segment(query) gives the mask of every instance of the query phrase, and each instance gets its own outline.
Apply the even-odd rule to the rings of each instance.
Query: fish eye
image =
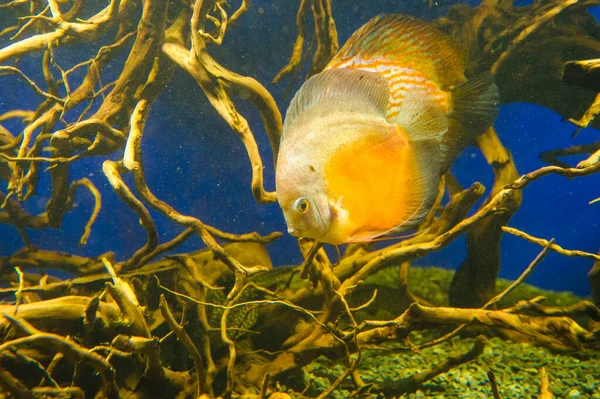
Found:
[[[300,198],[298,199],[297,199],[294,206],[296,211],[300,212],[301,213],[307,213],[310,208],[310,203],[308,199],[304,198]]]

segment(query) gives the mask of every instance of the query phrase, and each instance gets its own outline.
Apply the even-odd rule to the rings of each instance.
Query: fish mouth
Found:
[[[298,230],[299,229],[288,228],[288,232],[290,235],[298,237],[300,234]]]

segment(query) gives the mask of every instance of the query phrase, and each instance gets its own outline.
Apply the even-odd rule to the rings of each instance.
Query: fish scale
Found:
[[[388,82],[390,93],[390,99],[386,116],[391,120],[398,115],[403,100],[410,91],[424,91],[433,97],[447,112],[451,107],[447,93],[443,90],[442,85],[452,86],[464,83],[465,77],[459,70],[463,64],[458,55],[460,51],[442,34],[428,25],[409,16],[397,15],[380,15],[355,32],[332,61],[324,69],[353,68],[382,74]]]
[[[394,14],[385,15],[381,14],[370,21],[354,33],[326,68],[335,68],[346,63],[360,65],[371,59],[384,63],[392,63],[405,66],[421,72],[428,78],[445,87],[458,84],[465,81],[463,73],[465,65],[461,50],[454,44],[450,38],[425,22],[409,16]]]
[[[422,91],[426,92],[439,102],[446,111],[449,107],[446,94],[424,76],[417,71],[407,68],[402,68],[384,63],[366,62],[361,64],[360,59],[355,59],[352,63],[347,63],[343,66],[331,66],[331,68],[351,67],[370,72],[376,72],[382,74],[388,81],[390,88],[390,97],[387,112],[387,116],[388,120],[392,120],[400,112],[402,101],[410,91]]]

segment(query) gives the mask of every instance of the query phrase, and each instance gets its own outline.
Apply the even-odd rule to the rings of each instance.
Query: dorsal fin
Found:
[[[359,70],[342,68],[325,71],[315,75],[305,82],[293,98],[287,111],[283,130],[284,134],[291,124],[307,111],[326,107],[327,112],[342,111],[349,114],[360,110],[361,115],[370,114],[375,114],[384,118],[386,113],[389,91],[387,83],[383,77],[376,73]]]
[[[411,141],[426,140],[434,139],[439,142],[448,130],[449,121],[445,112],[438,101],[427,91],[410,91],[402,101],[398,114],[390,121],[399,124],[407,133]]]
[[[333,68],[355,64],[362,65],[379,61],[390,61],[406,68],[411,68],[419,71],[429,79],[436,81],[443,87],[449,87],[459,84],[464,81],[465,57],[463,48],[456,44],[451,37],[440,31],[432,24],[410,16],[398,14],[380,14],[355,31],[326,68]]]

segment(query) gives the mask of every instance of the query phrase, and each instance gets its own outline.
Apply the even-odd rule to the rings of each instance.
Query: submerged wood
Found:
[[[600,305],[600,260],[597,260],[593,265],[592,269],[588,273],[588,280],[589,280],[592,292],[592,298],[596,304]]]
[[[16,397],[138,398],[291,397],[281,389],[295,389],[288,377],[323,355],[340,362],[345,368],[317,397],[324,397],[351,384],[354,396],[373,394],[400,395],[422,388],[425,382],[483,354],[486,338],[477,338],[471,350],[443,360],[394,383],[366,380],[360,367],[366,348],[384,349],[390,342],[411,351],[440,344],[472,327],[489,334],[498,331],[559,352],[591,350],[598,345],[600,310],[587,300],[567,306],[543,305],[539,296],[501,307],[497,302],[523,282],[548,251],[597,260],[597,255],[565,248],[519,231],[518,235],[545,248],[516,282],[496,296],[495,284],[500,265],[500,239],[503,232],[516,233],[505,226],[520,206],[522,191],[533,181],[553,173],[574,178],[600,172],[600,152],[594,146],[556,151],[555,156],[581,152],[590,156],[575,167],[565,162],[521,175],[492,127],[475,141],[494,172],[494,184],[480,209],[472,209],[486,189],[476,182],[465,190],[454,176],[446,175],[434,208],[414,236],[381,248],[370,243],[350,245],[336,263],[319,244],[303,240],[299,244],[306,257],[304,264],[273,269],[266,244],[282,234],[229,234],[181,212],[156,196],[147,183],[141,142],[156,99],[175,73],[189,73],[217,113],[243,142],[251,169],[250,191],[259,203],[275,202],[276,194],[264,188],[263,161],[256,139],[236,100],[245,99],[260,115],[276,158],[283,122],[274,98],[258,80],[232,71],[213,57],[234,24],[241,24],[252,2],[244,0],[237,10],[224,1],[204,0],[181,2],[114,0],[102,5],[73,1],[24,2],[16,0],[0,6],[1,13],[15,14],[14,25],[2,26],[1,37],[12,37],[0,51],[0,73],[18,76],[40,99],[37,110],[14,109],[0,116],[0,179],[6,182],[6,190],[0,190],[0,223],[14,226],[24,241],[24,248],[0,259],[0,294],[5,303],[0,304],[0,396],[7,392]],[[445,17],[433,22],[466,48],[469,76],[491,69],[505,103],[525,101],[551,108],[578,126],[597,126],[598,97],[593,91],[561,83],[561,70],[566,61],[596,59],[600,56],[600,27],[585,10],[599,1],[554,0],[516,8],[510,0],[484,0],[480,7],[453,6]],[[71,172],[85,156],[102,159],[104,176],[115,193],[140,219],[145,243],[131,258],[122,260],[109,252],[88,258],[60,252],[58,247],[35,248],[27,230],[60,227],[66,214],[75,206],[75,191],[82,187],[94,195],[94,208],[80,240],[84,246],[102,207],[101,193],[88,179],[72,180]],[[290,61],[274,79],[297,76],[307,61],[309,74],[318,73],[338,50],[335,10],[330,0],[301,0],[296,19],[298,33]],[[414,294],[408,274],[411,261],[444,247],[466,233],[469,253],[449,288],[450,306]],[[86,61],[68,68],[59,65],[54,52],[85,42],[95,51]],[[41,174],[47,173],[52,184],[43,213],[31,214],[20,204],[36,194]],[[151,209],[183,228],[180,234],[163,243]],[[199,235],[208,249],[168,256],[193,235]],[[39,60],[44,84],[34,82],[18,66],[31,59]],[[581,76],[570,71],[589,65],[580,61],[570,64],[562,78],[574,83],[589,79],[596,67]],[[412,331],[428,331],[439,338],[414,344],[407,339]],[[551,397],[548,373],[542,368],[540,396]],[[11,132],[2,123],[15,118],[25,123],[22,133]],[[401,273],[386,283],[381,276],[400,264]],[[69,280],[46,275],[53,268],[73,275]],[[392,314],[383,310],[388,295],[397,303]],[[118,68],[115,82],[105,82],[108,68]],[[589,275],[597,295],[597,264]],[[78,68],[87,68],[83,80],[73,78]],[[308,388],[300,387],[296,396],[305,396]],[[90,18],[86,9],[97,7]],[[456,327],[449,334],[444,326]]]
[[[575,61],[570,61],[565,63],[562,75],[563,82],[570,85],[577,85],[583,88],[600,92],[600,59],[593,59],[595,60]]]
[[[470,71],[474,74],[491,69],[498,85],[503,103],[525,102],[540,105],[553,110],[567,119],[579,119],[594,100],[596,92],[577,86],[564,84],[562,80],[564,64],[569,61],[600,58],[600,28],[594,16],[586,12],[587,8],[600,4],[597,0],[572,1],[568,0],[556,0],[545,2],[534,2],[530,5],[517,7],[513,5],[513,1],[484,0],[479,7],[472,8],[462,5],[452,6],[447,15],[437,21],[438,26],[464,45],[472,61]],[[598,128],[600,121],[596,121],[591,125]]]
[[[502,203],[498,205],[503,211],[486,218],[467,233],[467,257],[458,268],[451,285],[449,295],[451,304],[458,307],[479,307],[492,298],[495,292],[495,283],[500,270],[501,258],[500,242],[503,232],[501,227],[507,224],[520,207],[522,196],[520,191],[514,191],[504,199]],[[488,201],[492,198],[506,185],[518,178],[518,172],[509,150],[502,145],[494,129],[490,128],[489,130],[477,138],[477,144],[494,173],[494,185],[491,190]]]

